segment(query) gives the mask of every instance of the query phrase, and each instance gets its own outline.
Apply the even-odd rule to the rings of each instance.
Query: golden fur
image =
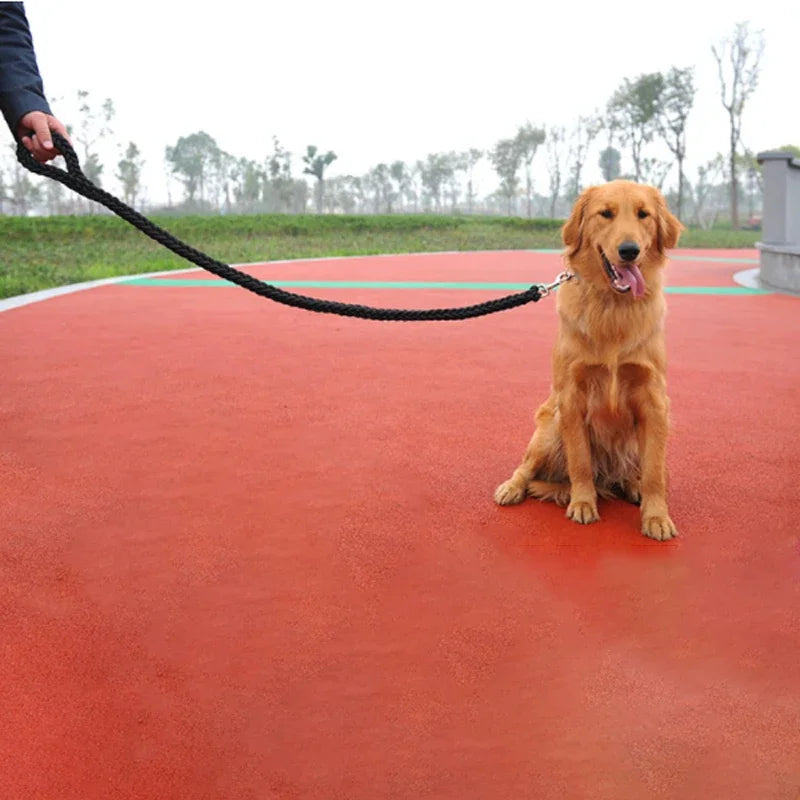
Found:
[[[567,507],[567,517],[584,525],[598,520],[597,497],[622,497],[641,505],[642,533],[662,541],[678,534],[667,510],[665,458],[669,403],[666,393],[666,360],[664,334],[665,305],[661,273],[666,262],[665,250],[676,245],[682,227],[656,188],[621,180],[584,190],[562,230],[568,268],[577,276],[557,290],[559,328],[552,356],[552,393],[536,413],[536,428],[520,467],[494,492],[497,504],[519,503],[527,496],[551,500]]]

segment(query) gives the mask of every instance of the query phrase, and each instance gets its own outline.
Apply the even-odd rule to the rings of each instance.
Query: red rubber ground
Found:
[[[0,632],[0,797],[9,800],[351,798],[796,799],[800,790],[800,548],[797,525],[800,436],[800,300],[776,295],[670,295],[668,329],[673,430],[669,453],[671,513],[682,535],[673,543],[653,543],[638,533],[638,509],[620,502],[601,504],[601,523],[580,528],[549,503],[497,508],[491,494],[518,462],[532,429],[534,408],[547,394],[555,320],[552,300],[471,322],[406,324],[346,320],[283,308],[234,287],[143,287],[120,283],[0,313]],[[276,265],[252,270],[265,278],[533,281],[551,279],[561,268],[557,255],[494,253]],[[471,304],[498,292],[307,289],[306,293],[377,305],[411,307]],[[669,267],[672,285],[727,286],[742,264],[677,260]]]

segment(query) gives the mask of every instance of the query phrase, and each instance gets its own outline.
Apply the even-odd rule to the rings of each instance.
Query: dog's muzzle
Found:
[[[632,263],[612,264],[603,251],[600,250],[601,259],[612,286],[619,293],[630,292],[636,300],[646,293],[646,284],[638,264]]]

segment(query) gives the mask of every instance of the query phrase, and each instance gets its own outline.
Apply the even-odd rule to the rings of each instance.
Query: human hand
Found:
[[[58,119],[51,115],[40,111],[33,111],[25,114],[20,120],[17,127],[17,136],[23,144],[31,153],[37,161],[43,163],[53,159],[60,154],[52,142],[51,131],[59,133],[69,141],[66,128]]]

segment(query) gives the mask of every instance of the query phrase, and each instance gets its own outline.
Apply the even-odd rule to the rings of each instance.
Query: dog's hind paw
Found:
[[[626,484],[621,487],[622,497],[629,502],[635,505],[640,505],[642,499],[639,482],[637,481]]]
[[[513,479],[509,479],[497,487],[494,494],[494,500],[499,505],[509,505],[521,503],[525,498],[527,493],[527,485],[520,486]]]
[[[554,482],[538,480],[531,480],[528,485],[527,491],[528,496],[536,498],[540,500],[551,500],[560,506],[566,508],[570,501],[571,488],[569,483],[565,482]]]

